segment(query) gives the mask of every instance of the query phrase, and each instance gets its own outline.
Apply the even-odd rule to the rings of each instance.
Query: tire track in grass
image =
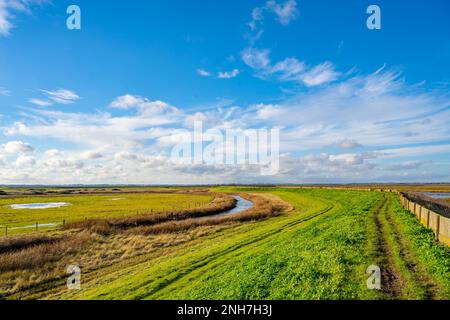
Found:
[[[315,212],[299,217],[293,217],[287,221],[278,224],[270,230],[250,239],[242,239],[239,243],[229,246],[211,254],[206,255],[201,261],[195,261],[195,259],[191,259],[182,265],[177,266],[170,274],[165,274],[164,279],[160,279],[160,283],[154,283],[155,279],[151,278],[146,281],[140,282],[138,286],[140,288],[147,286],[145,285],[153,284],[154,288],[148,288],[149,290],[137,295],[137,298],[145,298],[163,289],[194,272],[213,267],[215,261],[228,255],[235,256],[237,250],[247,251],[242,249],[252,245],[256,245],[261,241],[268,241],[271,237],[275,236],[281,232],[287,232],[301,224],[318,217],[331,211],[336,205],[323,199],[314,198],[316,204],[319,203],[326,204],[324,209],[324,205]],[[140,270],[140,264],[144,268],[144,264],[149,262],[145,261],[126,268],[130,274]],[[116,273],[123,274],[123,269]],[[98,297],[98,292],[93,294]],[[100,297],[105,296],[100,293]],[[117,275],[112,278],[118,278]]]
[[[392,210],[386,210],[385,217],[392,236],[397,246],[397,254],[401,263],[407,274],[406,275],[415,291],[417,298],[431,300],[435,298],[435,293],[437,286],[421,267],[418,263],[416,258],[408,243],[407,239],[402,235],[397,222],[393,214]],[[388,202],[388,207],[391,207],[392,198],[389,195]]]
[[[254,249],[259,247],[265,243],[269,241],[273,241],[275,237],[281,233],[287,233],[295,231],[299,224],[303,225],[304,223],[314,219],[327,213],[334,209],[334,206],[328,206],[325,210],[321,210],[316,214],[295,223],[289,224],[273,233],[274,234],[269,235],[240,248],[239,247],[240,252],[236,251],[229,252],[224,254],[219,257],[222,258],[227,258],[227,262],[238,259],[244,254],[249,251],[256,252]],[[185,277],[188,281],[197,279],[197,275],[213,270],[223,265],[221,260],[215,259],[205,264],[201,267],[197,268],[175,280],[180,280]],[[146,298],[152,297],[152,298],[160,299],[159,292],[164,289],[164,295],[167,295],[168,292],[177,291],[176,281],[175,281],[168,284],[168,285],[157,292],[155,290],[156,296],[153,294],[149,294]]]
[[[380,263],[383,267],[382,272],[382,276],[383,280],[382,287],[383,292],[389,297],[393,299],[434,299],[436,285],[426,274],[418,263],[405,238],[401,232],[392,211],[392,196],[384,194],[384,198],[379,210],[376,211],[374,217],[377,228],[377,233],[378,245],[380,252]]]
[[[382,202],[378,209],[374,213],[373,217],[376,228],[378,255],[379,262],[382,270],[382,290],[384,294],[391,298],[396,299],[400,298],[402,293],[403,281],[400,274],[396,270],[394,261],[392,255],[392,250],[387,239],[387,234],[385,230],[385,225],[380,217],[383,211],[387,210],[388,202],[386,196],[383,196]]]
[[[325,208],[305,217],[299,219],[290,223],[284,224],[279,226],[275,229],[239,243],[228,247],[225,249],[210,255],[208,255],[200,261],[196,261],[192,263],[189,261],[178,269],[174,270],[169,275],[165,275],[166,280],[162,281],[153,288],[139,295],[134,296],[134,299],[147,299],[161,291],[171,286],[176,288],[176,283],[181,280],[194,274],[193,278],[195,278],[195,274],[211,270],[221,265],[221,260],[228,256],[231,258],[244,254],[254,246],[259,246],[262,242],[271,241],[271,239],[281,233],[288,232],[302,224],[329,212],[334,208],[334,205],[327,204]],[[153,283],[155,279],[149,279],[148,283]]]

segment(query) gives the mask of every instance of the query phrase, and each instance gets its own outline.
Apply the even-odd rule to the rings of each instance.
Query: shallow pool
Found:
[[[64,202],[55,202],[53,203],[41,203],[21,204],[16,204],[10,205],[11,208],[16,210],[23,209],[34,209],[32,210],[41,209],[46,209],[57,208],[67,206],[71,204]]]
[[[448,192],[430,192],[428,193],[424,193],[428,196],[432,198],[439,199],[443,199],[450,198],[450,193]]]

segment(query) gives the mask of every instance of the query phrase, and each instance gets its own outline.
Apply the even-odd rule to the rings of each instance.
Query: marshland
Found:
[[[447,246],[437,241],[433,232],[420,224],[413,214],[402,207],[394,186],[374,187],[367,189],[344,186],[276,187],[226,187],[183,188],[119,188],[99,190],[70,191],[63,189],[34,190],[5,190],[0,199],[0,220],[2,224],[29,225],[38,220],[46,224],[63,219],[65,223],[36,230],[24,229],[0,237],[0,294],[3,299],[446,299],[450,298],[450,252]],[[380,265],[382,272],[383,290],[369,290],[366,285],[368,276],[366,270],[369,265]],[[81,290],[71,290],[66,286],[68,265],[78,265],[81,270]],[[11,204],[54,203],[71,203],[60,207],[40,209],[12,209]],[[428,200],[427,187],[421,194],[419,186],[411,186],[412,194]]]

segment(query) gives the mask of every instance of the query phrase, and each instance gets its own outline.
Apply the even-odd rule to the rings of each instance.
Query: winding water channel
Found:
[[[205,217],[206,218],[215,218],[220,217],[237,214],[247,210],[253,207],[255,205],[250,201],[245,199],[239,196],[233,196],[236,200],[236,206],[232,209],[226,211],[216,215]]]

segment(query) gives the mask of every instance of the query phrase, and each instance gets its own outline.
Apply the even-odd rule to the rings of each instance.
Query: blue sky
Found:
[[[450,82],[450,5],[446,0],[422,1],[314,1],[310,0],[214,1],[86,1],[0,0],[0,183],[182,183],[279,182],[300,183],[369,182],[430,182],[450,180],[450,100],[448,95]],[[208,127],[222,129],[281,128],[281,173],[265,178],[248,166],[224,167],[212,166],[172,165],[166,160],[175,141],[200,118]],[[74,3],[81,8],[82,30],[68,30],[66,8]],[[382,30],[368,30],[366,8],[375,3],[381,8]]]

